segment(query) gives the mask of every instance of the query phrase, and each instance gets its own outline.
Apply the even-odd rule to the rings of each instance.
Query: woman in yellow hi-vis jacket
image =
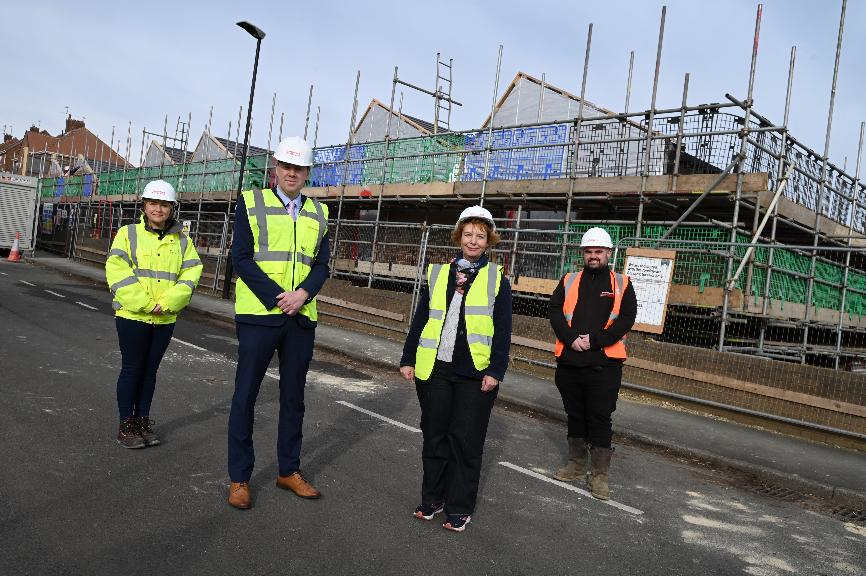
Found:
[[[153,421],[149,418],[158,367],[171,339],[177,314],[188,304],[201,275],[203,267],[193,243],[181,230],[181,225],[176,219],[176,194],[172,185],[159,179],[146,184],[141,197],[143,206],[140,221],[119,228],[106,260],[106,279],[114,297],[113,306],[116,311],[116,325],[122,358],[122,366],[117,384],[117,397],[120,420],[117,442],[125,448],[141,448],[158,444],[159,440],[153,429]]]
[[[421,491],[421,503],[413,513],[418,519],[429,520],[444,510],[447,516],[444,528],[459,532],[463,531],[474,513],[480,477],[483,449],[490,415],[501,382],[508,366],[511,335],[511,287],[500,266],[488,261],[487,248],[495,246],[499,239],[491,213],[479,205],[463,210],[451,237],[463,252],[448,264],[431,264],[427,271],[427,285],[421,292],[400,363],[400,371],[404,378],[415,383],[421,411],[423,477]]]

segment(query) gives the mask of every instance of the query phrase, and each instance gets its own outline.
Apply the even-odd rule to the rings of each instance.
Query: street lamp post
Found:
[[[237,188],[237,196],[239,197],[243,188],[243,179],[248,150],[251,125],[251,115],[253,104],[261,42],[266,33],[248,21],[241,21],[236,24],[256,39],[256,48],[249,103],[247,112],[245,132]],[[227,253],[226,267],[223,282],[223,299],[229,299],[231,280],[233,272],[233,267],[231,255]],[[232,198],[231,192],[228,199],[226,219],[227,226],[230,221]],[[225,235],[228,239],[228,229]]]

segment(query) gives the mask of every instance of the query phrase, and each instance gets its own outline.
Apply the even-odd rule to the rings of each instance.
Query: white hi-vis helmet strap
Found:
[[[613,247],[612,240],[607,231],[599,227],[594,227],[587,230],[582,237],[580,245],[581,248],[588,247],[602,247],[612,249]]]
[[[278,161],[299,166],[310,167],[313,163],[313,149],[303,138],[297,137],[288,137],[281,141],[278,145],[273,157]]]
[[[174,187],[169,183],[163,180],[155,180],[148,183],[145,187],[140,198],[147,199],[160,200],[175,203],[176,201],[176,192]]]

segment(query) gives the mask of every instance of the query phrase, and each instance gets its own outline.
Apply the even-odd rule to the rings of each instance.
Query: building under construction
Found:
[[[784,119],[763,117],[752,98],[760,21],[759,7],[747,93],[741,99],[726,93],[719,103],[690,104],[686,74],[681,103],[665,107],[655,102],[657,71],[649,110],[628,111],[615,112],[585,99],[591,25],[580,94],[572,94],[540,78],[520,71],[499,95],[499,67],[492,111],[474,130],[452,130],[451,66],[437,55],[436,83],[430,91],[403,81],[395,68],[390,104],[375,100],[359,115],[356,90],[348,142],[315,148],[315,161],[305,193],[330,204],[333,292],[322,296],[323,315],[398,336],[406,330],[425,264],[454,256],[447,235],[460,209],[480,202],[494,214],[503,240],[493,253],[511,278],[515,296],[514,360],[535,367],[550,366],[547,298],[563,273],[581,265],[578,247],[581,234],[591,226],[604,225],[616,243],[615,266],[621,270],[626,248],[635,247],[675,250],[676,258],[663,332],[650,339],[635,339],[637,351],[668,344],[665,362],[675,368],[685,348],[721,353],[707,363],[740,363],[739,377],[781,367],[755,357],[857,372],[866,368],[866,192],[860,180],[860,152],[852,175],[796,139],[787,129],[796,51],[792,48]],[[149,147],[143,167],[99,172],[97,185],[85,190],[81,178],[42,178],[41,243],[79,258],[103,260],[114,232],[138,214],[137,195],[149,180],[163,177],[178,188],[181,214],[207,266],[199,289],[222,292],[240,167],[237,137],[217,138],[209,127],[190,151],[188,132],[176,150],[166,133]],[[250,149],[244,169],[244,188],[270,184],[270,141],[266,148]],[[405,86],[430,94],[434,110],[432,122],[404,113],[394,94]],[[726,402],[734,383],[705,378],[702,391],[689,390],[688,396]],[[821,425],[866,430],[866,417],[855,410]],[[863,387],[842,394],[847,403],[866,404]],[[673,369],[667,379],[687,378]],[[786,416],[798,419],[802,405]]]

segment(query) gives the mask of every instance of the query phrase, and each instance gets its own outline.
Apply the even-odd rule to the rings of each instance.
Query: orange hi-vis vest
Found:
[[[576,273],[567,273],[563,280],[565,295],[563,306],[563,313],[569,326],[571,326],[573,314],[578,301],[579,287],[583,271]],[[610,271],[611,289],[614,294],[614,303],[609,317],[604,328],[608,328],[619,315],[623,295],[629,283],[628,276]],[[624,338],[611,345],[603,348],[604,353],[608,358],[625,360],[627,356]],[[559,358],[565,347],[564,343],[557,339],[555,345],[555,356]]]

